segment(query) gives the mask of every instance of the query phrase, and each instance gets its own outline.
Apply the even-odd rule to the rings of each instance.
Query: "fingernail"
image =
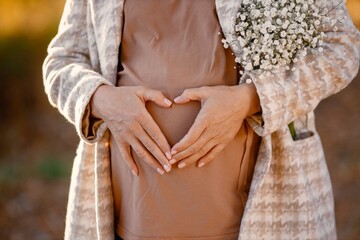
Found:
[[[171,167],[165,164],[164,167],[164,169],[167,171],[165,172],[170,172],[171,168]]]
[[[171,153],[171,155],[173,155],[177,154],[177,151],[176,150],[172,150]]]
[[[177,163],[176,162],[176,160],[174,159],[172,159],[168,162],[171,164]]]
[[[198,165],[198,167],[203,167],[205,164],[205,162],[200,162]]]
[[[157,168],[157,172],[162,175],[164,174],[164,170],[163,170],[159,168]]]
[[[172,102],[168,99],[166,98],[163,100],[166,105],[171,106],[172,104]]]
[[[132,170],[132,172],[134,176],[138,176],[139,175],[135,172],[137,171]]]
[[[171,160],[172,156],[169,152],[166,152],[165,154],[168,160]]]
[[[174,101],[175,102],[177,102],[181,100],[181,96],[179,96],[175,98]]]
[[[178,169],[179,167],[180,169],[184,167],[185,167],[186,164],[185,163],[181,163],[178,165]]]

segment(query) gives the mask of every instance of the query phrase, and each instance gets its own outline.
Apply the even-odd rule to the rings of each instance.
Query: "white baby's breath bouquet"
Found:
[[[329,14],[343,2],[342,1],[335,5],[330,9],[326,7],[326,0],[243,0],[236,15],[235,33],[242,49],[242,55],[234,60],[243,66],[245,70],[251,71],[251,70],[274,71],[284,68],[290,70],[293,63],[296,63],[301,57],[306,55],[309,48],[316,48],[319,52],[323,51],[322,45],[326,34],[321,30],[325,24],[330,24],[334,31],[338,31],[336,24],[342,20]],[[228,41],[223,39],[224,46],[228,48]]]
[[[241,54],[236,57],[235,61],[243,66],[244,71],[254,71],[259,73],[261,77],[271,72],[276,72],[280,70],[296,70],[296,63],[303,57],[307,55],[307,51],[311,48],[318,51],[319,53],[323,52],[323,45],[326,35],[323,31],[325,25],[329,26],[335,31],[337,31],[337,24],[342,22],[334,11],[345,1],[341,0],[329,8],[329,0],[243,0],[240,5],[236,16],[235,27],[236,39],[231,39],[238,42],[241,47]],[[228,48],[230,39],[223,39],[224,47]],[[291,132],[294,138],[294,129],[293,123],[289,125]],[[240,74],[245,74],[241,69]],[[250,82],[248,78],[245,82]]]

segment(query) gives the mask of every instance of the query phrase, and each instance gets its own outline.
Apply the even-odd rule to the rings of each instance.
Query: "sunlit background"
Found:
[[[64,222],[71,167],[78,139],[73,128],[55,109],[51,108],[43,91],[41,72],[41,65],[46,53],[47,44],[55,34],[65,0],[0,0],[0,239],[9,240],[50,240],[63,238]],[[349,240],[359,239],[360,235],[360,166],[360,75],[344,91],[323,101],[316,110],[318,129],[322,138],[333,183],[336,205],[337,222],[339,239]],[[360,0],[348,0],[348,8],[356,25],[360,28]]]

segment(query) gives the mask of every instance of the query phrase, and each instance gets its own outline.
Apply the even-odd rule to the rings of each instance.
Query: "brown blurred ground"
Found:
[[[18,240],[27,239],[45,240],[62,239],[71,165],[75,152],[77,140],[74,129],[56,110],[50,107],[43,91],[41,72],[41,65],[45,54],[46,46],[55,33],[62,9],[64,0],[0,0],[0,164],[0,239]],[[356,79],[343,91],[323,101],[316,110],[318,130],[323,141],[334,188],[339,239],[350,240],[360,238],[360,209],[358,205],[360,197],[360,74]],[[348,7],[355,21],[360,25],[360,0],[348,0]]]

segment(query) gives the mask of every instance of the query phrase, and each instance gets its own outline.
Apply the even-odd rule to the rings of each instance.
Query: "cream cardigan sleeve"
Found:
[[[99,140],[106,129],[105,123],[99,119],[92,118],[90,114],[89,102],[92,95],[99,86],[103,84],[111,84],[99,72],[95,71],[90,61],[88,35],[87,20],[88,0],[67,0],[57,34],[51,42],[48,48],[48,55],[45,60],[43,66],[43,75],[45,91],[51,104],[58,109],[63,116],[74,125],[80,138],[89,143],[95,142]]]
[[[307,55],[294,65],[295,71],[288,70],[283,70],[277,73],[273,73],[262,80],[259,74],[252,72],[247,72],[244,77],[250,77],[253,81],[256,87],[260,100],[262,111],[262,124],[259,118],[252,117],[247,119],[257,133],[261,136],[269,134],[280,129],[301,116],[305,115],[314,110],[321,100],[331,95],[336,93],[348,85],[356,75],[359,69],[360,49],[360,34],[353,24],[344,4],[342,4],[339,9],[335,10],[333,14],[337,11],[344,19],[341,24],[338,24],[339,30],[334,32],[330,26],[325,26],[324,31],[326,35],[323,48],[325,50],[321,53],[316,49],[312,49]],[[327,1],[328,4],[335,4],[335,1]]]

